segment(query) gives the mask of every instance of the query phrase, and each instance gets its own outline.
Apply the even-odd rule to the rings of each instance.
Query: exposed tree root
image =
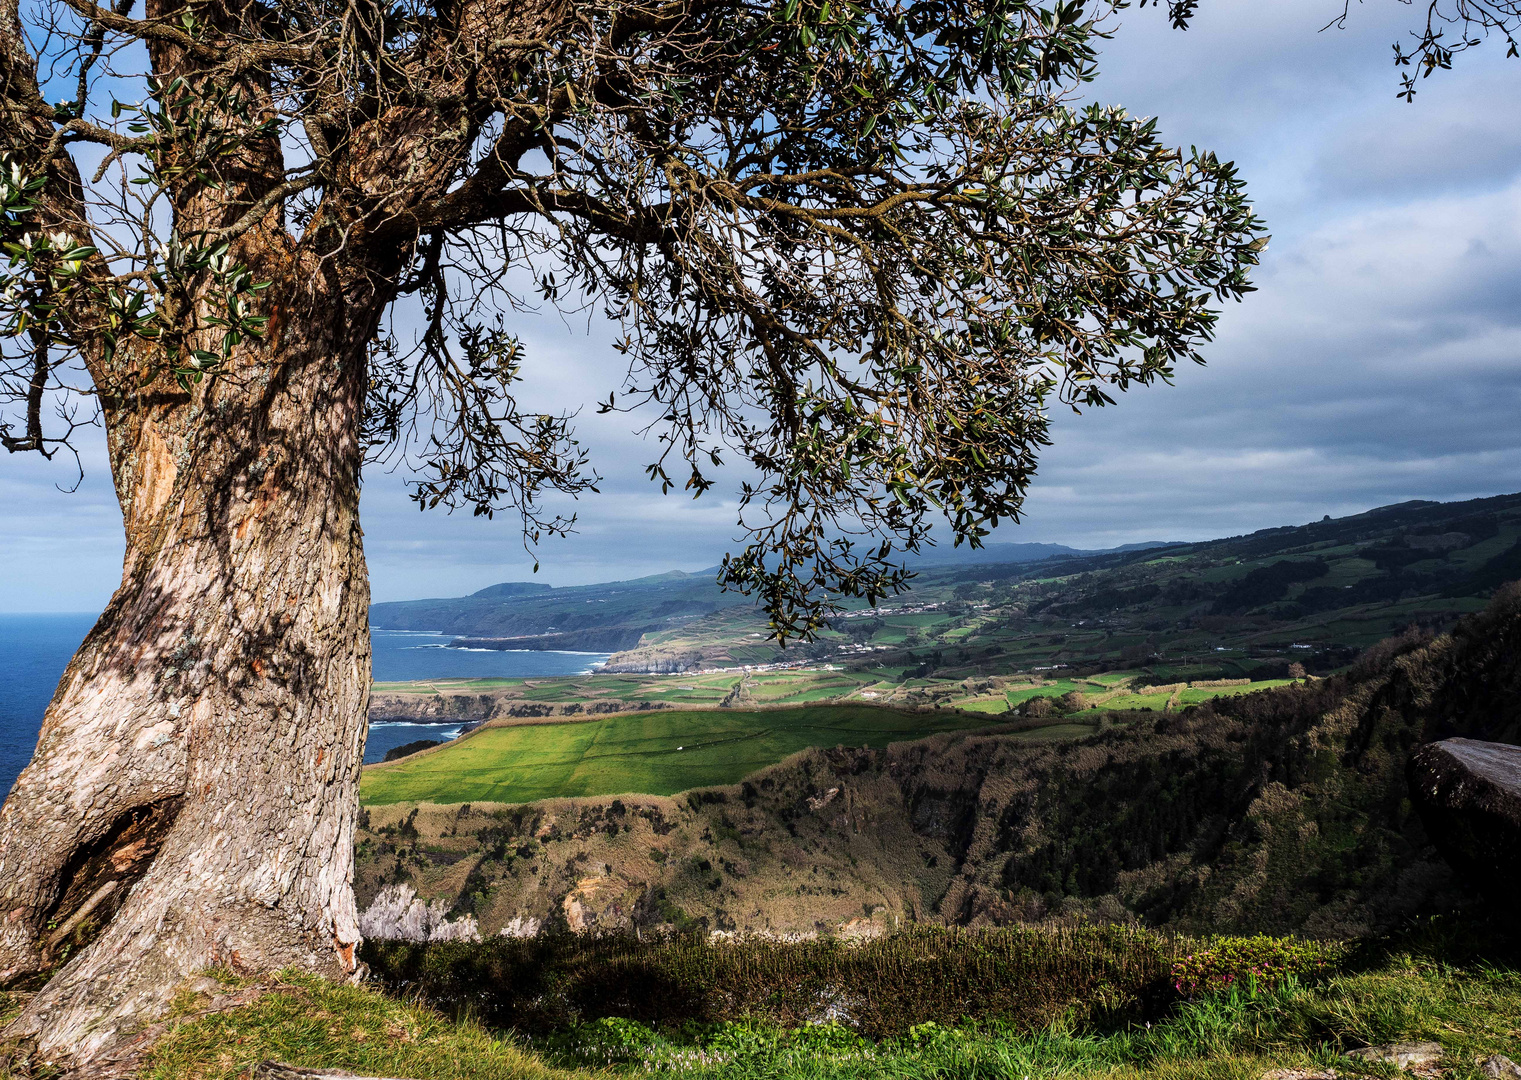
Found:
[[[108,1052],[84,1065],[46,1073],[50,1080],[131,1080],[136,1077],[148,1054],[164,1036],[178,1026],[204,1017],[250,1005],[275,988],[275,984],[250,986],[231,990],[209,976],[201,976],[189,981],[184,988],[208,997],[206,1006],[147,1026],[129,1038],[114,1044]],[[15,1077],[29,1077],[37,1067],[46,1064],[38,1059],[35,1044],[23,1038],[0,1048],[0,1076],[7,1066]]]

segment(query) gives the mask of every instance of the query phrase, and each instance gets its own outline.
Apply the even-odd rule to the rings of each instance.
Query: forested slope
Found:
[[[783,651],[769,640],[766,621],[745,597],[718,590],[710,570],[566,589],[509,582],[463,598],[374,605],[371,618],[378,628],[439,631],[469,638],[464,644],[502,647],[615,651],[608,670],[629,673],[673,672],[816,659],[905,681],[1014,673],[1062,666],[1090,673],[1146,668],[1158,683],[1213,677],[1281,678],[1293,662],[1322,674],[1345,666],[1357,652],[1413,623],[1440,630],[1479,608],[1501,583],[1521,577],[1521,494],[1451,503],[1412,502],[1374,509],[1364,513],[1204,542],[1011,562],[1013,554],[1040,555],[1040,545],[994,545],[986,553],[933,550],[918,561],[911,593],[886,599],[878,609],[848,611],[815,642]]]

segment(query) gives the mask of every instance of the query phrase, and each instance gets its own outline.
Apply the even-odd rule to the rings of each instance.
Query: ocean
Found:
[[[70,658],[94,622],[94,614],[0,614],[0,796],[7,792],[34,750],[42,715]],[[371,639],[376,681],[455,678],[536,677],[582,673],[605,659],[607,654],[447,649],[448,635],[374,629]],[[447,739],[459,735],[459,726],[381,722],[370,726],[365,762],[379,761],[389,749],[420,739]]]
[[[453,635],[409,631],[371,630],[373,671],[376,682],[452,678],[537,677],[583,673],[608,658],[605,653],[510,651],[446,648]],[[379,722],[370,725],[365,757],[367,763],[381,760],[388,750],[421,739],[452,739],[460,733],[461,727],[397,722]]]

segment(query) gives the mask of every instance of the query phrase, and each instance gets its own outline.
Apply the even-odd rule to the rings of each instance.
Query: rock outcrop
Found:
[[[480,941],[480,932],[474,916],[467,914],[457,921],[449,918],[449,903],[438,899],[428,901],[418,898],[412,888],[405,884],[394,884],[383,888],[359,918],[361,932],[367,939],[421,942],[437,942],[455,940]]]
[[[1437,1042],[1422,1041],[1380,1044],[1346,1052],[1345,1057],[1372,1064],[1377,1063],[1391,1065],[1400,1070],[1426,1070],[1437,1065],[1443,1057],[1443,1047]]]
[[[1454,738],[1421,746],[1410,759],[1408,773],[1412,797],[1433,843],[1454,869],[1475,888],[1495,898],[1508,898],[1512,903],[1521,887],[1521,746]]]

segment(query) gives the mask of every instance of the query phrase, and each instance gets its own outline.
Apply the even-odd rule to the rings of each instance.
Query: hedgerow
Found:
[[[1313,941],[1264,935],[1249,937],[1217,937],[1175,961],[1172,968],[1172,985],[1179,994],[1190,998],[1237,989],[1267,989],[1292,978],[1308,979],[1328,973],[1348,949],[1342,943]]]
[[[499,937],[478,943],[376,943],[366,946],[371,969],[391,986],[417,993],[445,1009],[466,1010],[495,1026],[527,1032],[549,1032],[610,1016],[664,1026],[756,1018],[788,1026],[835,1020],[870,1038],[902,1035],[919,1025],[995,1019],[1031,1031],[1061,1019],[1074,1022],[1154,1013],[1174,999],[1172,964],[1187,953],[1188,942],[1126,926],[1062,928],[916,929],[865,942],[744,940],[724,942],[693,935],[640,940],[625,936],[588,937],[566,934],[527,939]]]

